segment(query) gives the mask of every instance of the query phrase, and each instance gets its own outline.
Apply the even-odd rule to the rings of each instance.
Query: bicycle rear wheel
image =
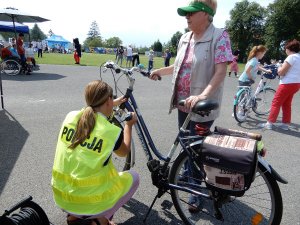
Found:
[[[191,194],[186,192],[187,191],[171,189],[172,200],[178,214],[185,224],[193,225],[208,224],[229,224],[233,225],[238,224],[253,224],[252,221],[256,219],[261,221],[255,224],[270,224],[275,225],[280,224],[282,213],[282,200],[280,190],[277,183],[268,172],[264,172],[263,167],[259,164],[256,174],[256,177],[249,190],[241,197],[227,196],[223,201],[220,208],[224,221],[220,221],[215,217],[214,200],[203,197],[197,196],[199,208],[192,213],[189,209],[190,205],[189,203]],[[186,182],[184,178],[185,163],[187,162],[189,158],[186,152],[182,152],[175,160],[170,172],[169,180],[171,184],[173,184],[200,192],[211,195],[211,191],[207,190],[205,183],[197,178],[193,179],[198,182]],[[189,177],[190,181],[194,177]],[[199,174],[202,172],[198,169]]]
[[[112,155],[113,158],[112,159],[116,168],[118,171],[122,171],[129,170],[131,167],[132,156],[133,158],[134,156],[135,147],[134,142],[132,138],[131,143],[131,152],[125,157],[120,157],[115,154]],[[124,123],[119,121],[121,121],[121,119],[117,116],[115,116],[110,119],[110,121],[111,123],[119,127],[123,130],[124,128]]]
[[[271,107],[272,101],[276,91],[274,89],[270,88],[265,88],[258,93],[255,100],[255,103],[252,108],[255,113],[259,115],[265,115],[269,113],[271,109]]]
[[[248,94],[244,89],[236,98],[236,104],[234,104],[233,108],[233,112],[235,120],[240,123],[244,122],[247,119],[248,113],[247,103],[248,99]]]
[[[6,74],[10,76],[13,76],[19,74],[21,69],[21,65],[16,61],[11,59],[9,59],[2,62],[2,71]]]

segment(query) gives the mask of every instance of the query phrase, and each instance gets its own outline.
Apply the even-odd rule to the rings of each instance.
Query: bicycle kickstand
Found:
[[[165,192],[163,189],[159,188],[157,193],[154,199],[151,204],[151,205],[148,210],[146,215],[143,221],[145,223],[155,203],[157,199],[161,197]]]

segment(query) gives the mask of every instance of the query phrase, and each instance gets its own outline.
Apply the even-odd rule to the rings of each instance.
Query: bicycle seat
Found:
[[[192,112],[202,115],[204,113],[206,114],[212,110],[216,109],[220,106],[219,105],[216,101],[212,100],[204,100],[197,102],[195,106],[193,107]],[[179,100],[179,105],[183,106],[185,102],[185,100],[181,100],[180,102]]]

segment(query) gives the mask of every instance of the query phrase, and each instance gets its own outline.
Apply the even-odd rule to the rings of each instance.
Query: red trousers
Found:
[[[76,63],[80,63],[80,58],[77,53],[78,52],[74,52],[74,59]]]
[[[292,83],[288,84],[283,84],[279,85],[275,95],[272,102],[270,116],[269,114],[268,120],[269,122],[274,123],[275,123],[279,114],[281,108],[282,110],[282,123],[291,123],[291,107],[294,94],[298,92],[300,88],[300,83]]]

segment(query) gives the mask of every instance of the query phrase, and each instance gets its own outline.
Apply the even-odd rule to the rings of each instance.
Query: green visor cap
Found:
[[[189,5],[189,6],[178,8],[177,11],[180,16],[185,16],[189,13],[195,13],[193,12],[203,11],[208,13],[209,15],[214,16],[214,12],[212,8],[211,8],[205,4],[201,2],[191,2]]]

